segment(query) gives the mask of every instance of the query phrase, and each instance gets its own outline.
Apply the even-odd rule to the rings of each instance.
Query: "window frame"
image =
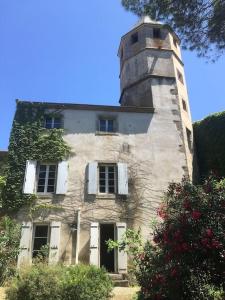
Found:
[[[118,185],[117,182],[118,178],[117,169],[117,165],[112,163],[99,163],[98,166],[98,194],[103,195],[115,195],[117,193],[117,189]],[[114,192],[109,192],[109,173],[108,169],[109,167],[113,167],[114,171]],[[101,192],[100,189],[100,167],[105,167],[105,192]],[[107,173],[106,171],[107,169]]]
[[[61,129],[62,127],[62,117],[60,116],[50,116],[46,115],[45,117],[44,124],[45,129]],[[48,117],[50,120],[51,118],[51,126],[50,128],[46,127]],[[58,119],[61,121],[57,123],[59,124],[60,125],[59,127],[55,127],[55,120]]]
[[[33,227],[32,242],[32,248],[31,255],[32,259],[35,259],[34,255],[33,257],[34,251],[39,252],[37,251],[41,251],[40,250],[34,250],[34,245],[35,239],[40,238],[46,238],[46,237],[35,237],[36,229],[37,226],[44,226],[48,227],[47,234],[47,242],[46,245],[49,245],[50,243],[50,224],[48,223],[35,223],[34,225],[33,223]]]
[[[153,36],[153,39],[162,39],[162,35],[161,28],[155,27],[153,29],[153,34],[152,32]],[[156,33],[157,31],[157,35]]]
[[[104,117],[99,117],[98,122],[98,131],[102,133],[111,134],[116,132],[116,119],[114,118],[105,117],[103,116]],[[106,121],[106,129],[105,131],[101,130],[101,126],[100,122],[102,121]],[[112,121],[113,123],[113,130],[111,131],[108,130],[109,126],[109,121]]]
[[[58,174],[58,167],[57,163],[45,163],[42,162],[38,164],[38,168],[36,184],[36,193],[39,195],[51,195],[56,193],[57,178]],[[40,166],[43,165],[47,167],[46,170],[46,174],[44,187],[44,191],[42,192],[38,192],[38,186],[40,171]],[[55,166],[55,176],[54,181],[55,179],[54,186],[54,190],[53,192],[49,192],[47,191],[48,187],[49,173],[50,166]]]

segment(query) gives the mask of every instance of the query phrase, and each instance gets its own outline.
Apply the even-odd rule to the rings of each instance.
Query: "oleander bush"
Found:
[[[211,177],[206,180],[202,186],[197,186],[184,179],[181,183],[174,183],[170,185],[164,200],[158,211],[161,222],[156,222],[153,227],[153,241],[148,241],[145,245],[140,237],[140,232],[135,232],[131,230],[127,231],[123,241],[116,244],[112,241],[108,243],[111,248],[116,246],[125,250],[132,255],[136,268],[135,274],[138,282],[141,287],[139,299],[158,300],[225,300],[225,294],[225,194],[225,179],[221,180]]]
[[[50,266],[40,263],[21,270],[12,282],[11,286],[7,291],[6,299],[9,300],[54,300],[107,300],[110,296],[112,285],[111,281],[104,269],[100,269],[94,266],[80,265],[67,267],[62,265]]]

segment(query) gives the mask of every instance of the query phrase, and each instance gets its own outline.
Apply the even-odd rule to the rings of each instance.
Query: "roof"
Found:
[[[150,16],[142,16],[134,26],[133,29],[138,27],[143,24],[150,24],[163,25],[163,23],[156,21],[151,19]]]
[[[118,112],[139,113],[153,113],[155,108],[151,107],[147,107],[127,106],[118,106],[98,105],[85,104],[69,103],[60,102],[62,103],[51,102],[29,101],[18,100],[18,99],[16,100],[17,104],[22,103],[27,104],[31,104],[35,106],[39,106],[42,105],[49,109],[63,109],[82,110],[101,111]]]

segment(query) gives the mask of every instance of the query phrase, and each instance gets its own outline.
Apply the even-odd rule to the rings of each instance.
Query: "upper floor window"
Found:
[[[99,193],[103,193],[112,194],[116,193],[116,166],[114,165],[101,165],[100,163],[99,168]]]
[[[132,34],[131,37],[131,44],[134,44],[138,42],[138,32],[136,32]]]
[[[49,239],[49,226],[47,225],[35,225],[34,231],[33,244],[33,249],[32,256],[34,259],[37,255],[41,255],[42,253],[43,247],[48,245]]]
[[[60,117],[56,117],[46,116],[45,121],[45,127],[46,129],[50,129],[57,128],[58,129],[62,127],[62,121]]]
[[[153,28],[153,38],[158,39],[162,38],[161,37],[161,32],[160,28]]]
[[[53,193],[55,192],[56,178],[56,171],[57,169],[55,164],[41,164],[39,167],[38,181],[37,188],[37,192],[40,193]]]
[[[111,119],[99,119],[99,131],[104,132],[114,132],[115,130],[115,123],[114,125],[115,120]]]
[[[187,137],[188,145],[190,152],[192,149],[192,135],[191,131],[187,128],[186,127],[186,131]]]
[[[187,111],[187,105],[185,100],[183,98],[182,101],[182,105],[184,110]]]
[[[182,73],[177,69],[177,73],[178,79],[183,85],[184,83],[184,81]]]
[[[177,46],[177,42],[175,38],[173,38],[173,43],[176,48]]]

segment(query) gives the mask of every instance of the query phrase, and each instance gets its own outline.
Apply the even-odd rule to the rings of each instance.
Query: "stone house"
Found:
[[[80,262],[89,263],[99,266],[105,266],[108,271],[114,273],[127,273],[127,254],[122,251],[107,252],[105,241],[109,239],[120,239],[127,228],[140,228],[145,237],[149,238],[149,223],[156,215],[157,208],[170,182],[181,180],[183,176],[193,177],[192,125],[183,65],[181,57],[179,39],[170,27],[143,17],[132,29],[121,38],[118,55],[120,59],[120,77],[121,89],[120,106],[91,105],[64,103],[44,103],[48,112],[60,112],[61,118],[47,117],[44,125],[47,129],[64,127],[63,138],[73,150],[73,154],[67,160],[53,163],[31,160],[27,160],[23,191],[26,194],[37,194],[39,203],[53,203],[63,208],[62,210],[50,211],[43,217],[38,216],[31,221],[23,210],[17,213],[18,221],[22,223],[21,250],[17,264],[30,263],[44,245],[49,244],[50,249],[49,260],[51,264],[62,260],[65,264],[74,264]]]

